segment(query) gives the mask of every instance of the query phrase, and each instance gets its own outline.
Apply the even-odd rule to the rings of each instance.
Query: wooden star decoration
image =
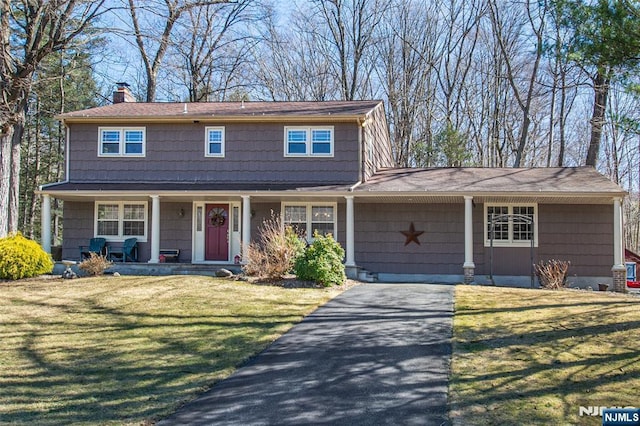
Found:
[[[420,241],[418,240],[418,236],[422,235],[425,231],[417,231],[416,232],[415,227],[413,222],[411,222],[408,231],[400,231],[406,238],[404,246],[405,245],[406,246],[412,242],[415,242],[417,245],[421,245]]]

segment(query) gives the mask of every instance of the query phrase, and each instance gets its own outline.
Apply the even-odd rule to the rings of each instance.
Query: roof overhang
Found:
[[[261,201],[275,201],[293,199],[302,201],[325,200],[330,199],[336,201],[344,200],[345,196],[353,196],[356,203],[451,204],[464,203],[465,196],[472,196],[474,203],[500,202],[509,203],[580,204],[611,204],[615,198],[622,198],[627,194],[623,192],[610,193],[606,192],[537,192],[533,193],[508,191],[502,192],[428,192],[412,191],[402,192],[362,191],[354,190],[353,185],[292,186],[285,184],[267,184],[261,189],[251,189],[248,183],[246,188],[225,188],[204,184],[186,184],[176,185],[156,183],[130,190],[132,184],[123,184],[101,183],[76,185],[67,183],[59,183],[41,187],[36,193],[40,195],[49,195],[55,198],[66,201],[116,200],[135,200],[146,199],[152,195],[158,196],[165,201],[188,201],[218,199],[236,200],[246,195]]]
[[[152,117],[142,116],[130,116],[126,117],[118,116],[109,116],[95,117],[93,116],[55,117],[64,124],[70,124],[83,123],[87,124],[128,123],[148,123],[152,124],[163,123],[192,123],[197,122],[205,124],[240,123],[338,123],[356,123],[360,125],[366,123],[367,115],[354,115],[298,116],[294,115],[288,116],[269,116],[265,115],[247,116],[238,116],[191,115],[187,116],[156,116]]]

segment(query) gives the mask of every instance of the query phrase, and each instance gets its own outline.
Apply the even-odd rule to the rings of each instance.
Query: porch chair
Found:
[[[110,250],[110,260],[116,261],[127,262],[127,258],[131,262],[138,262],[138,253],[137,238],[127,238],[123,243],[121,249],[114,249]]]
[[[95,253],[98,255],[107,256],[108,252],[107,243],[105,238],[95,237],[97,238],[91,238],[88,246],[79,246],[82,261],[90,257],[90,253]]]

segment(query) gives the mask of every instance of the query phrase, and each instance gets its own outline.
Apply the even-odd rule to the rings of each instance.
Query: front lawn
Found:
[[[304,316],[340,292],[342,288],[318,289],[290,289],[194,276],[170,276],[166,277],[103,277],[72,280],[35,280],[0,283],[0,423],[51,425],[72,424],[139,424],[155,420],[174,411],[180,403],[193,397],[233,372],[235,367],[262,350]]]
[[[625,406],[640,407],[640,298],[608,293],[573,291],[553,291],[471,286],[458,286],[456,292],[452,370],[450,389],[451,415],[456,425],[554,424],[600,425],[601,417],[579,416],[579,406]]]

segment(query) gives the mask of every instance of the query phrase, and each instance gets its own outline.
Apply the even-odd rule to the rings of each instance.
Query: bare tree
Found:
[[[137,47],[142,59],[146,76],[146,101],[151,102],[155,101],[157,90],[157,81],[159,72],[166,53],[170,45],[173,29],[183,13],[195,8],[228,2],[228,0],[169,0],[140,2],[143,6],[138,6],[135,0],[128,0],[129,12],[132,22]],[[163,31],[159,34],[155,34],[151,28],[145,33],[141,25],[142,19],[141,15],[146,18],[152,17],[151,27],[160,27]],[[155,54],[149,51],[151,45],[155,45]]]
[[[263,97],[272,100],[301,101],[305,100],[320,101],[339,98],[340,94],[339,85],[333,74],[331,62],[328,58],[332,55],[332,44],[322,34],[323,23],[315,16],[306,16],[299,9],[288,18],[286,27],[280,25],[278,16],[272,11],[265,17],[262,36],[264,42],[253,50],[254,72],[264,91]]]
[[[104,0],[33,1],[29,0],[16,1],[2,0],[0,4],[0,75],[2,83],[0,89],[0,238],[17,230],[18,222],[19,184],[21,151],[20,147],[24,128],[27,105],[34,75],[40,64],[46,57],[70,44],[82,34],[105,10],[103,6]]]
[[[519,130],[518,142],[515,153],[514,167],[520,167],[522,163],[532,118],[531,109],[536,90],[539,86],[538,81],[538,73],[543,51],[543,37],[547,11],[548,7],[546,1],[534,7],[529,1],[525,2],[524,10],[526,23],[520,21],[518,13],[513,13],[514,8],[508,8],[513,14],[505,19],[503,15],[507,12],[507,8],[501,9],[495,0],[489,1],[493,31],[507,70],[507,80],[512,90],[514,98],[522,113],[522,120]],[[514,50],[520,43],[519,36],[524,33],[532,34],[525,41],[533,40],[533,56],[527,59],[526,64],[532,64],[526,67],[516,67],[515,60],[521,59],[514,56]],[[528,78],[524,85],[521,78],[526,73]],[[512,27],[510,31],[507,26],[507,21]],[[525,89],[521,91],[521,86]]]
[[[333,48],[331,59],[336,75],[341,87],[341,99],[346,100],[352,100],[366,96],[367,88],[372,70],[372,62],[366,63],[369,58],[368,53],[372,50],[376,30],[389,6],[389,2],[384,0],[316,0],[314,3],[323,22],[329,33],[326,37],[331,41]]]
[[[436,3],[427,4],[410,0],[402,0],[389,11],[384,22],[380,24],[376,50],[379,56],[379,65],[375,68],[387,101],[387,112],[391,129],[394,159],[397,165],[408,167],[412,165],[423,166],[431,166],[432,140],[431,129],[434,119],[435,89],[434,68],[439,59],[436,51],[438,30],[437,23],[432,17],[436,15]]]
[[[240,0],[235,3],[211,5],[189,9],[186,13],[184,23],[180,25],[176,38],[175,54],[172,60],[175,71],[172,75],[182,78],[179,84],[187,87],[189,101],[200,102],[212,100],[225,100],[230,92],[244,89],[247,85],[241,77],[243,69],[248,66],[250,49],[257,43],[257,38],[246,27],[261,19],[253,0]]]

